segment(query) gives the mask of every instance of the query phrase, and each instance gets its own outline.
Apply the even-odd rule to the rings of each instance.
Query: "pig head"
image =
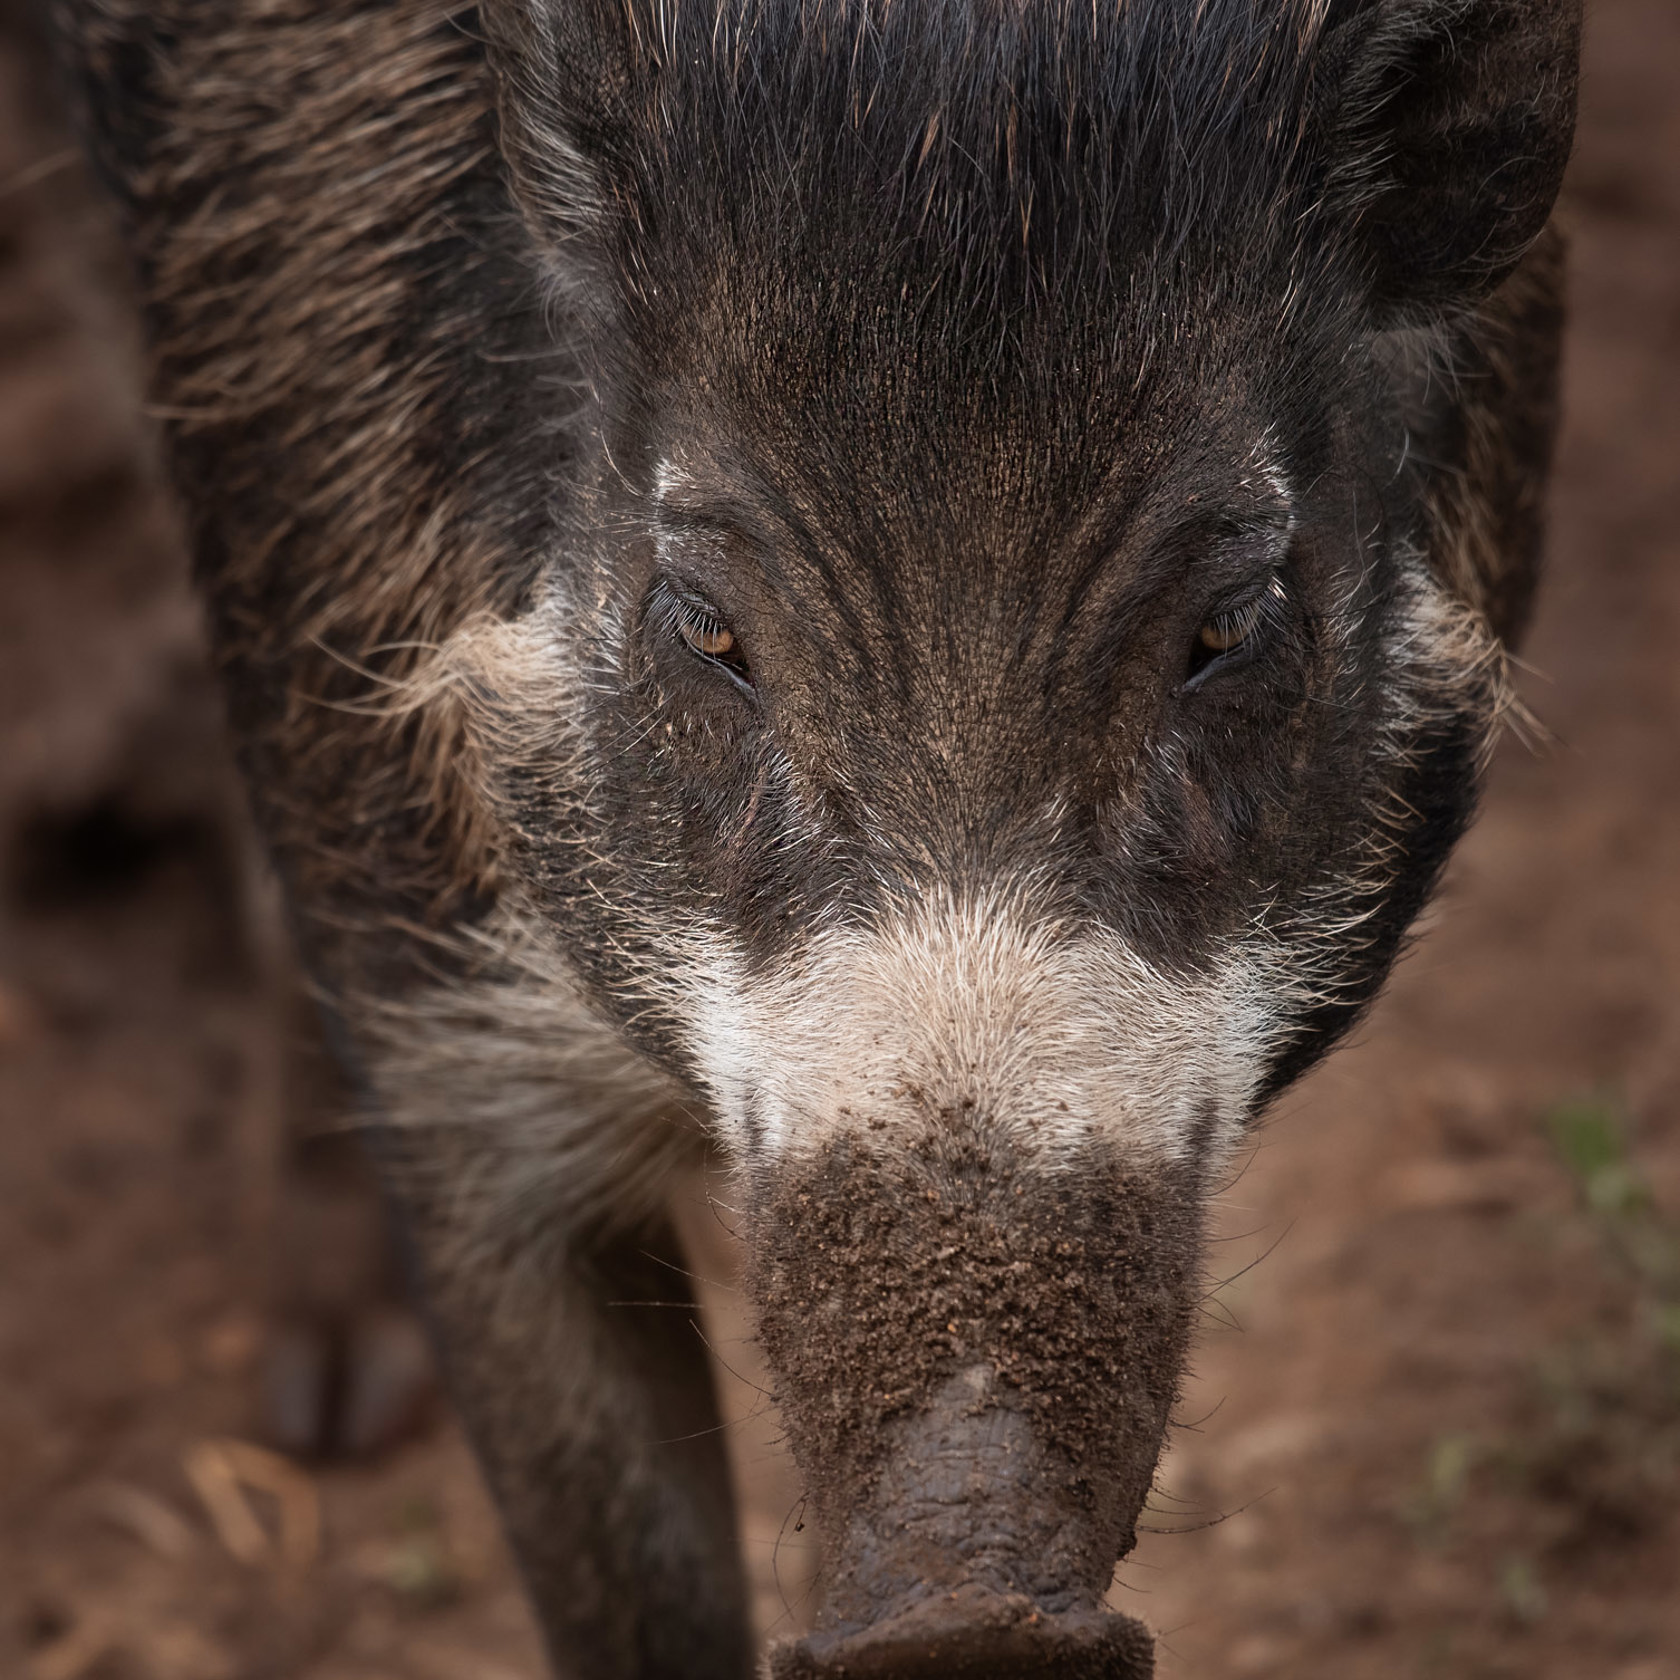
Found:
[[[598,470],[561,520],[571,572],[483,645],[476,683],[501,703],[491,742],[535,915],[591,929],[573,967],[624,1035],[695,1091],[743,1174],[751,1293],[826,1553],[818,1632],[776,1658],[778,1675],[1146,1674],[1148,1639],[1101,1602],[1148,1492],[1195,1310],[1201,1202],[1246,1125],[1369,1004],[1468,814],[1502,692],[1502,645],[1526,611],[1551,415],[1557,252],[1541,237],[1569,145],[1576,18],[1571,4],[1220,4],[1123,6],[1105,15],[981,6],[595,10],[538,4],[504,20],[497,56],[514,178],[581,330],[600,419]],[[558,717],[535,751],[521,720]]]

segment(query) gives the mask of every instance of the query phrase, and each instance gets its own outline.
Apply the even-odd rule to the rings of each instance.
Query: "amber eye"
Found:
[[[733,633],[713,619],[698,619],[679,625],[679,632],[693,650],[707,657],[720,659],[729,655],[736,647]]]
[[[1217,613],[1202,625],[1198,633],[1199,647],[1214,655],[1232,651],[1248,638],[1258,626],[1263,612],[1263,598],[1257,598]]]
[[[742,689],[752,691],[753,683],[750,667],[737,637],[710,604],[672,586],[665,586],[663,608],[667,623],[691,653],[705,662],[721,669]]]
[[[1289,601],[1282,579],[1274,576],[1263,590],[1220,608],[1200,625],[1190,651],[1186,688],[1193,688],[1219,671],[1228,671],[1247,663],[1263,646],[1271,629],[1280,622]]]

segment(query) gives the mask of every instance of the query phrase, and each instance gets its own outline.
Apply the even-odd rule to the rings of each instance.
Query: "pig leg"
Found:
[[[586,1680],[741,1680],[751,1671],[752,1653],[729,1474],[707,1351],[677,1240],[661,1214],[610,1235],[570,1228],[561,1207],[525,1204],[516,1215],[503,1196],[461,1190],[508,1177],[495,1145],[455,1133],[404,1134],[393,1171],[444,1352],[451,1387],[476,1444],[560,1673]]]
[[[404,1285],[375,1172],[359,1134],[357,1101],[324,1041],[320,1014],[286,948],[279,981],[276,1086],[282,1101],[272,1214],[268,1227],[267,1331],[263,1362],[263,1398],[266,1430],[278,1446],[305,1456],[362,1457],[379,1453],[404,1438],[425,1416],[435,1386],[431,1356]]]

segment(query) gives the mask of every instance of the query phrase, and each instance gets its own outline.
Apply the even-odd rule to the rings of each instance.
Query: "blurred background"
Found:
[[[1550,576],[1520,686],[1538,727],[1501,745],[1486,808],[1412,954],[1359,1041],[1285,1101],[1225,1194],[1204,1331],[1144,1543],[1118,1574],[1112,1600],[1160,1631],[1163,1680],[1275,1675],[1297,1680],[1680,1680],[1680,7],[1672,0],[1602,0],[1590,10],[1580,143],[1565,200],[1576,243],[1565,424],[1553,504]],[[65,1680],[539,1680],[538,1647],[467,1452],[442,1402],[428,1397],[352,1179],[311,1164],[281,1081],[297,1030],[208,682],[176,524],[147,442],[120,250],[71,144],[19,0],[0,0],[0,1675]],[[730,1406],[760,1621],[785,1632],[806,1612],[812,1551],[729,1283],[725,1243],[698,1261]],[[369,1391],[356,1429],[310,1415],[311,1288],[295,1279],[301,1168],[306,1253],[356,1255],[334,1273],[367,1293]],[[273,1450],[288,1433],[358,1449],[338,1456]],[[344,1324],[362,1308],[337,1300],[336,1398],[346,1394]]]

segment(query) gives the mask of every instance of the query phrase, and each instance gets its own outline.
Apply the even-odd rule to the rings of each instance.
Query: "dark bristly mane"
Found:
[[[624,14],[634,74],[570,115],[576,145],[604,161],[622,272],[667,292],[714,273],[720,260],[818,268],[855,277],[890,273],[962,313],[1093,306],[1101,294],[1159,282],[1171,268],[1260,263],[1300,284],[1330,255],[1312,213],[1328,191],[1326,147],[1312,143],[1318,49],[1331,12],[1324,0],[1179,0],[1175,3],[1009,5],[971,0],[918,4],[873,0],[631,0]],[[565,159],[550,157],[547,178],[576,181]]]
[[[760,273],[824,278],[852,311],[931,311],[948,335],[1007,338],[1030,318],[1091,318],[1123,301],[1134,324],[1169,294],[1207,314],[1265,297],[1271,322],[1285,338],[1303,318],[1322,326],[1330,298],[1355,293],[1412,317],[1507,273],[1542,226],[1561,159],[1558,118],[1565,80],[1555,46],[1557,3],[1485,9],[1452,0],[1125,0],[1027,5],[988,0],[628,0],[622,5],[536,5],[502,63],[526,198],[652,319],[703,287],[750,299]],[[1449,59],[1486,104],[1434,111],[1415,91],[1443,79]]]
[[[700,8],[671,8],[655,87],[659,111],[649,187],[714,193],[721,211],[727,185],[753,180],[751,235],[797,239],[843,215],[855,237],[951,268],[960,288],[984,287],[1007,307],[1012,282],[1027,298],[1104,285],[1118,268],[1247,235],[1300,208],[1303,118],[1318,20],[1305,6],[1298,26],[1247,0],[1208,0],[1204,5],[997,6],[953,0],[930,6],[760,0],[737,8],[726,1],[711,29]],[[659,85],[667,76],[682,91],[668,100]]]

